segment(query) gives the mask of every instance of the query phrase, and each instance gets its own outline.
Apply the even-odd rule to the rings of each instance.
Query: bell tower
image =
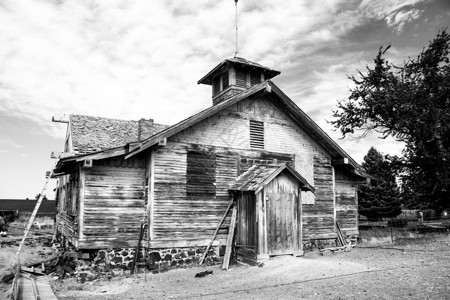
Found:
[[[226,59],[214,68],[202,78],[198,82],[198,84],[206,84],[212,86],[212,96],[213,106],[223,101],[240,93],[245,90],[266,80],[268,80],[280,74],[281,72],[244,59],[239,57],[235,57]]]

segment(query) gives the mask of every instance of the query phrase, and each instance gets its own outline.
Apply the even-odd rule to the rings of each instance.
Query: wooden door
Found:
[[[294,254],[295,250],[294,246],[295,246],[296,225],[294,212],[296,201],[295,202],[296,196],[294,193],[284,192],[279,193],[267,193],[268,200],[267,202],[268,238],[268,254],[273,255]]]
[[[244,192],[237,198],[237,212],[238,210],[236,229],[236,242],[235,247],[236,259],[251,265],[255,265],[257,261],[256,250],[257,229],[256,222],[256,207],[255,194],[252,192]]]
[[[239,196],[237,201],[238,213],[236,231],[236,245],[240,246],[251,247],[255,247],[256,243],[256,218],[255,201],[255,197],[254,193],[244,193]]]

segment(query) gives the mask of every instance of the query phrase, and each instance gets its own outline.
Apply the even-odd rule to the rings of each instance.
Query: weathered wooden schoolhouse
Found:
[[[85,251],[136,247],[142,220],[147,225],[142,245],[150,255],[152,267],[162,266],[158,261],[168,261],[164,266],[188,263],[196,259],[209,243],[230,201],[234,201],[238,211],[235,242],[235,249],[255,260],[265,259],[272,255],[285,254],[301,255],[304,247],[336,239],[336,221],[346,235],[358,235],[356,185],[365,178],[357,163],[270,80],[280,72],[235,56],[225,60],[197,82],[212,86],[212,106],[172,126],[157,124],[150,119],[128,121],[76,115],[54,117],[54,121],[68,123],[65,147],[54,170],[54,176],[58,177],[57,198],[58,203],[57,228],[60,236],[77,249]],[[226,242],[231,212],[219,230],[212,246],[216,253]]]

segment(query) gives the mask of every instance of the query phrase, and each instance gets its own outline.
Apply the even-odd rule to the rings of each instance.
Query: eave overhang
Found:
[[[264,66],[257,63],[252,62],[242,58],[236,57],[226,59],[215,67],[198,81],[197,84],[203,84],[212,85],[212,77],[221,69],[227,66],[239,66],[246,69],[252,69],[259,70],[265,74],[265,79],[267,80],[272,78],[282,73],[281,72]]]

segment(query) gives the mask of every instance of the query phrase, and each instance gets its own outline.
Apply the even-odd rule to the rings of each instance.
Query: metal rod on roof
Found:
[[[233,57],[237,57],[238,51],[238,17],[237,6],[238,0],[234,0],[235,2],[235,15],[236,31],[236,47],[235,56]]]

